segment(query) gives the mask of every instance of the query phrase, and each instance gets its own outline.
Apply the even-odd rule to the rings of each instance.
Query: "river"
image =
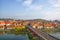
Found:
[[[58,32],[56,33],[50,33],[50,35],[51,35],[59,39],[60,39],[60,33]]]
[[[29,40],[29,39],[27,34],[23,34],[22,36],[22,34],[18,34],[18,35],[11,33],[13,32],[10,33],[0,32],[0,40]]]

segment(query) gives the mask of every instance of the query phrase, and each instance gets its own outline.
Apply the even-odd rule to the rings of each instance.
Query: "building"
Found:
[[[43,24],[40,22],[36,22],[38,23],[33,24],[32,28],[33,26],[33,28],[42,29],[43,28]]]
[[[4,21],[0,21],[0,26],[4,26],[5,24],[5,22]]]
[[[52,23],[46,23],[45,25],[44,23],[44,28],[49,29],[53,29],[54,27]]]

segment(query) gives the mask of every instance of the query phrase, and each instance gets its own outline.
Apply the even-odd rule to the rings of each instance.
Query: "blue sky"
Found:
[[[52,20],[56,20],[54,19],[60,20],[60,0],[0,0],[0,18],[9,18],[22,19],[41,19]]]

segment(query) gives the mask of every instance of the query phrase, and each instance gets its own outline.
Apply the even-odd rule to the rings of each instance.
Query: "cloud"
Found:
[[[44,14],[44,19],[47,19],[47,20],[54,20],[57,19],[60,20],[60,17],[59,16],[60,16],[60,0],[48,0],[49,7],[47,7],[48,5],[45,6],[47,7],[46,9],[44,9],[41,11],[42,14]],[[50,8],[48,9],[48,8]]]
[[[46,8],[48,5],[46,5],[46,7],[44,5],[40,4],[40,5],[32,4],[28,7],[28,10],[32,10],[32,11],[35,11],[37,15],[38,14],[37,16],[39,16],[40,18],[47,19],[47,20],[55,20],[55,19],[59,19],[60,20],[59,14],[60,15],[60,0],[48,0],[48,3],[49,3],[49,7],[48,7],[49,9]],[[40,14],[42,14],[40,15]],[[41,16],[41,15],[43,15]],[[51,5],[50,5],[51,4]],[[39,15],[40,15],[40,16]],[[43,16],[43,17],[42,17]]]
[[[22,4],[24,7],[28,7],[26,8],[28,12],[28,13],[31,13],[31,14],[28,14],[28,17],[27,18],[30,17],[31,19],[33,17],[35,18],[35,17],[39,17],[43,19],[47,19],[47,20],[54,20],[54,19],[59,19],[60,20],[60,17],[59,17],[60,16],[60,0],[47,0],[47,2],[45,4],[44,3],[42,4],[42,3],[40,4],[39,3],[36,4],[36,3],[33,4],[34,1],[33,0],[25,0],[22,2]],[[37,0],[38,1],[38,0]],[[43,1],[42,1],[43,2]],[[38,5],[37,4],[38,4]],[[43,5],[44,4],[44,5]],[[26,12],[25,12],[26,13]],[[24,16],[24,15],[23,15]],[[32,16],[31,16],[32,15]]]
[[[56,19],[60,20],[59,14],[60,15],[59,13],[55,13],[49,14],[51,13],[47,14],[46,14],[45,18],[49,20],[58,20]]]
[[[27,6],[27,7],[31,5],[33,1],[34,0],[26,0],[23,2],[23,6]]]
[[[41,5],[32,5],[27,9],[35,11],[36,9],[36,11],[41,10],[42,10],[43,6]]]
[[[60,7],[60,0],[48,0],[49,3],[54,7]]]
[[[52,20],[60,20],[60,9],[59,11],[57,10],[51,9],[53,10],[44,10],[40,12],[44,15],[43,18],[43,19]]]
[[[32,5],[31,7],[30,5],[30,9],[38,10],[42,9],[42,5],[37,6],[39,5]]]
[[[42,9],[43,5],[41,5],[33,4],[34,1],[32,0],[26,0],[21,4],[25,7],[28,7],[25,9],[30,10],[37,11]]]

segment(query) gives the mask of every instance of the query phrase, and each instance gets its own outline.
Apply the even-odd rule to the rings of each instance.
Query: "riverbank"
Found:
[[[0,34],[2,34],[2,35],[7,33],[8,34],[20,35],[27,35],[28,39],[31,40],[37,40],[37,38],[33,36],[33,34],[32,33],[28,31],[26,27],[24,28],[19,28],[15,27],[16,28],[12,29],[2,30],[4,29],[0,30]]]
[[[51,33],[55,33],[59,32],[60,34],[60,28],[56,28],[52,29],[42,29],[42,31],[48,33],[48,34]]]
[[[60,39],[60,28],[57,28],[53,29],[47,29],[49,30],[45,29],[42,29],[42,31],[52,36],[53,37],[58,38],[56,39]]]

